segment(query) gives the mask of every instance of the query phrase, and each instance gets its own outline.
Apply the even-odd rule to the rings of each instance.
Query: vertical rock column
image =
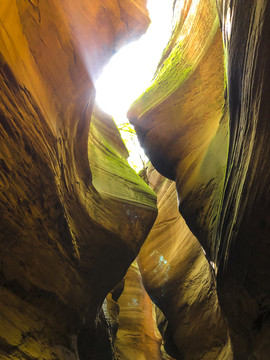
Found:
[[[162,340],[161,336],[156,326],[156,317],[154,305],[145,290],[142,283],[140,271],[136,260],[129,269],[125,277],[125,283],[124,290],[118,301],[119,309],[119,326],[115,344],[116,348],[116,352],[121,360],[145,360],[149,359],[158,360],[169,359],[169,357],[164,357],[161,352]]]
[[[237,2],[217,1],[222,27],[222,32],[224,44],[230,118],[230,139],[226,177],[219,219],[217,238],[219,245],[219,257],[220,269],[218,280],[220,300],[226,314],[239,359],[255,359],[265,360],[270,357],[270,345],[269,341],[270,331],[270,304],[269,300],[270,292],[270,265],[269,261],[270,251],[269,241],[270,221],[270,194],[269,190],[270,176],[269,164],[270,156],[269,136],[270,58],[270,26],[269,22],[270,12],[270,6],[269,1],[241,1]]]
[[[219,305],[215,283],[215,271],[206,259],[202,248],[199,243],[186,224],[177,207],[177,195],[174,182],[167,179],[160,175],[155,169],[151,168],[148,172],[149,185],[156,191],[158,200],[158,216],[155,223],[139,253],[138,260],[144,286],[155,303],[162,311],[164,315],[160,313],[158,317],[158,325],[165,341],[165,347],[168,353],[177,359],[228,360],[232,358],[227,327]]]

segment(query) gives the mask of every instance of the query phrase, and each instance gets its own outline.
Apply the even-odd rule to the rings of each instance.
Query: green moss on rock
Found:
[[[117,200],[124,200],[129,203],[140,203],[140,206],[150,207],[151,208],[156,207],[156,196],[153,191],[130,166],[127,161],[128,153],[122,140],[119,132],[112,118],[95,107],[92,115],[91,122],[89,140],[89,159],[91,164],[91,168],[93,184],[97,191],[103,196],[108,196]]]

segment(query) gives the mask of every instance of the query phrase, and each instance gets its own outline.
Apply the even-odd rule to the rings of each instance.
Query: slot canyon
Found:
[[[162,54],[152,83],[129,108],[128,117],[149,160],[142,174],[137,174],[127,162],[128,153],[114,120],[95,103],[95,82],[110,59],[120,48],[142,36],[151,22],[145,0],[0,0],[0,360],[270,360],[270,54],[270,0],[174,0],[171,36]]]

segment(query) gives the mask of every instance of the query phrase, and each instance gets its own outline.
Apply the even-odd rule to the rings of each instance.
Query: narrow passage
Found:
[[[163,51],[170,37],[171,31],[173,0],[149,0],[147,5],[150,15],[151,23],[146,33],[138,40],[127,45],[118,52],[104,69],[101,75],[95,83],[97,93],[96,98],[97,103],[102,109],[113,117],[119,129],[130,155],[128,160],[130,165],[137,171],[142,169],[147,158],[143,150],[140,146],[132,126],[128,121],[126,114],[133,101],[143,93],[150,85],[155,73],[156,68],[161,57]]]

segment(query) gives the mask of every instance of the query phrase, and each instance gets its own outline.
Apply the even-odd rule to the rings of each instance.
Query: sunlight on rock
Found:
[[[110,115],[112,115],[117,125],[128,123],[126,116],[127,111],[132,103],[151,83],[157,66],[171,33],[172,5],[173,0],[149,0],[147,5],[151,19],[151,23],[146,34],[141,37],[138,41],[131,43],[123,48],[113,57],[108,65],[104,68],[103,72],[95,84],[97,93],[96,100],[99,106]],[[125,129],[121,128],[120,131],[124,141],[130,153],[129,162],[136,170],[140,170],[147,159],[138,142],[137,137],[132,134],[133,127],[128,124]]]

